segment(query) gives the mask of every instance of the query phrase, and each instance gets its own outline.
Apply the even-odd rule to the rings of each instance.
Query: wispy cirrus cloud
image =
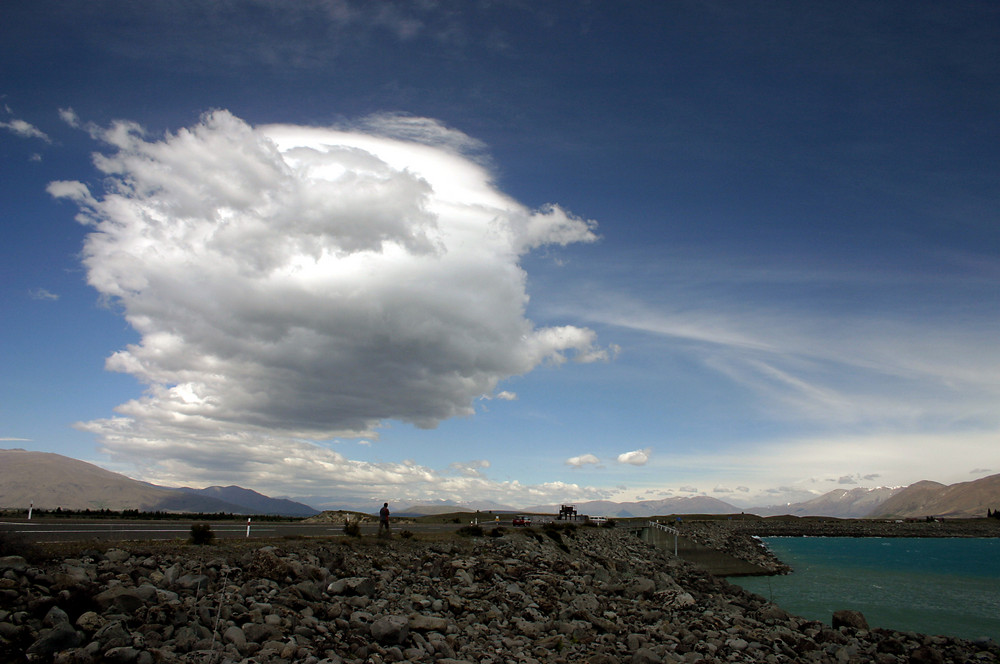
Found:
[[[47,301],[57,301],[60,297],[59,295],[43,288],[37,288],[29,291],[29,296],[33,299]]]
[[[51,143],[51,139],[47,134],[25,120],[15,118],[8,121],[0,121],[0,127],[9,131],[23,138],[39,139],[47,143]]]

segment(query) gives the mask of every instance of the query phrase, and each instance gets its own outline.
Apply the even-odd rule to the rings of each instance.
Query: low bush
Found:
[[[524,528],[518,529],[518,533],[519,532],[534,539],[540,543],[544,541],[542,535],[529,526]]]
[[[482,527],[475,525],[467,525],[460,528],[456,531],[458,535],[468,537],[480,537],[484,535]]]
[[[210,523],[196,523],[191,526],[189,543],[197,545],[209,545],[213,543],[215,539],[215,534],[211,529]]]
[[[361,532],[360,523],[357,521],[346,520],[344,524],[343,531],[347,536],[361,538]]]

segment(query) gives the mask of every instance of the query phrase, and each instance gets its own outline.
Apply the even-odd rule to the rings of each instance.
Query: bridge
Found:
[[[692,563],[704,569],[715,576],[741,576],[772,575],[771,571],[718,550],[709,547],[684,537],[681,529],[654,521],[649,521],[646,526],[634,527],[630,530],[649,545],[667,552],[681,559]]]

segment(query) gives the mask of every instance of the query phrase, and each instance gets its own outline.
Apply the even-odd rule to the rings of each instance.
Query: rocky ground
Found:
[[[480,536],[427,541],[418,538],[310,540],[272,542],[227,541],[207,546],[137,543],[105,551],[85,550],[47,561],[0,556],[0,653],[7,662],[281,662],[379,664],[383,662],[478,663],[584,662],[590,664],[682,662],[869,662],[998,662],[1000,650],[992,641],[979,642],[867,628],[861,615],[847,612],[831,618],[832,626],[791,616],[767,601],[646,545],[626,529],[580,528],[557,530],[520,530]]]

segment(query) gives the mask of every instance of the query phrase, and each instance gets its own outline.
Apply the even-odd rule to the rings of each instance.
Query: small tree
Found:
[[[361,538],[361,533],[360,524],[358,520],[352,521],[349,519],[347,519],[344,524],[343,532],[347,535],[352,537],[356,537]]]
[[[190,534],[190,543],[197,545],[208,545],[213,543],[215,539],[215,535],[208,523],[195,523],[197,524],[192,524]]]

